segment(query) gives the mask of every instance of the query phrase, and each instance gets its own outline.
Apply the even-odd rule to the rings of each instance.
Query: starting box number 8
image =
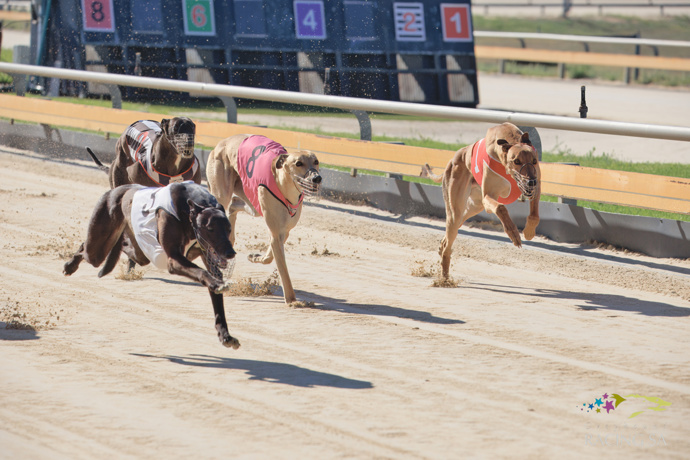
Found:
[[[113,4],[112,0],[82,0],[82,9],[84,28],[85,31],[105,32],[114,32],[115,28],[114,24],[113,9]]]

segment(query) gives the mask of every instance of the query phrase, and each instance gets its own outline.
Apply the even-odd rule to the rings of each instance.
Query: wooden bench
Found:
[[[599,53],[576,51],[569,51],[538,49],[531,49],[512,47],[484,46],[475,46],[475,57],[481,59],[492,59],[518,61],[553,63],[573,64],[635,68],[643,68],[680,71],[690,71],[690,59],[670,57]]]
[[[442,171],[455,151],[373,142],[220,122],[195,120],[197,124],[197,143],[211,150],[220,140],[235,134],[247,133],[264,135],[284,145],[288,150],[307,149],[314,151],[322,163],[351,168],[366,169],[405,175],[418,176],[424,163],[428,163],[438,172]],[[542,175],[542,193],[559,197],[609,203],[676,213],[690,214],[690,179],[677,178],[549,163],[541,163]],[[161,119],[165,116],[148,113],[90,106],[8,95],[0,95],[0,117],[54,126],[91,131],[118,136],[133,122],[142,119]]]

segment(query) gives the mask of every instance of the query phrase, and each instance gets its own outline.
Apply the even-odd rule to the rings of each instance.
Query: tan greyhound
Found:
[[[422,166],[422,176],[427,176],[436,182],[443,184],[443,193],[446,210],[446,230],[439,249],[443,277],[448,277],[453,243],[457,236],[459,229],[466,220],[484,210],[497,216],[501,222],[505,231],[515,246],[521,247],[520,235],[505,206],[513,202],[522,195],[530,200],[530,212],[523,231],[525,239],[532,240],[539,222],[540,174],[538,156],[529,139],[529,135],[510,123],[504,123],[488,129],[485,138],[471,145],[459,149],[446,167],[443,175],[432,174],[429,164]]]
[[[285,303],[289,305],[297,300],[286,264],[284,245],[289,233],[297,224],[301,215],[303,197],[318,193],[322,178],[319,172],[319,163],[315,154],[308,151],[289,153],[278,143],[264,136],[240,134],[222,140],[209,155],[206,172],[210,191],[226,209],[231,223],[231,243],[235,244],[235,231],[236,213],[243,210],[254,216],[263,216],[270,233],[270,244],[265,254],[252,254],[248,257],[251,262],[269,264],[275,259],[282,285]]]

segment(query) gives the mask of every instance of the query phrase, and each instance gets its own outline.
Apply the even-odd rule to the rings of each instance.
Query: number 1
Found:
[[[450,17],[450,21],[454,23],[455,25],[456,33],[460,34],[462,31],[462,22],[461,17],[459,12],[457,12],[452,16]]]

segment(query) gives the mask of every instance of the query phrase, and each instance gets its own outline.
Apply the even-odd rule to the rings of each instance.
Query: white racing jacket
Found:
[[[179,217],[172,201],[170,190],[170,185],[163,187],[146,187],[139,190],[134,194],[131,211],[131,222],[137,244],[148,259],[157,268],[164,271],[168,271],[168,257],[158,240],[157,215],[158,209],[162,209],[169,213],[179,220]],[[194,181],[186,181],[192,184]],[[191,241],[189,247],[195,241]]]

